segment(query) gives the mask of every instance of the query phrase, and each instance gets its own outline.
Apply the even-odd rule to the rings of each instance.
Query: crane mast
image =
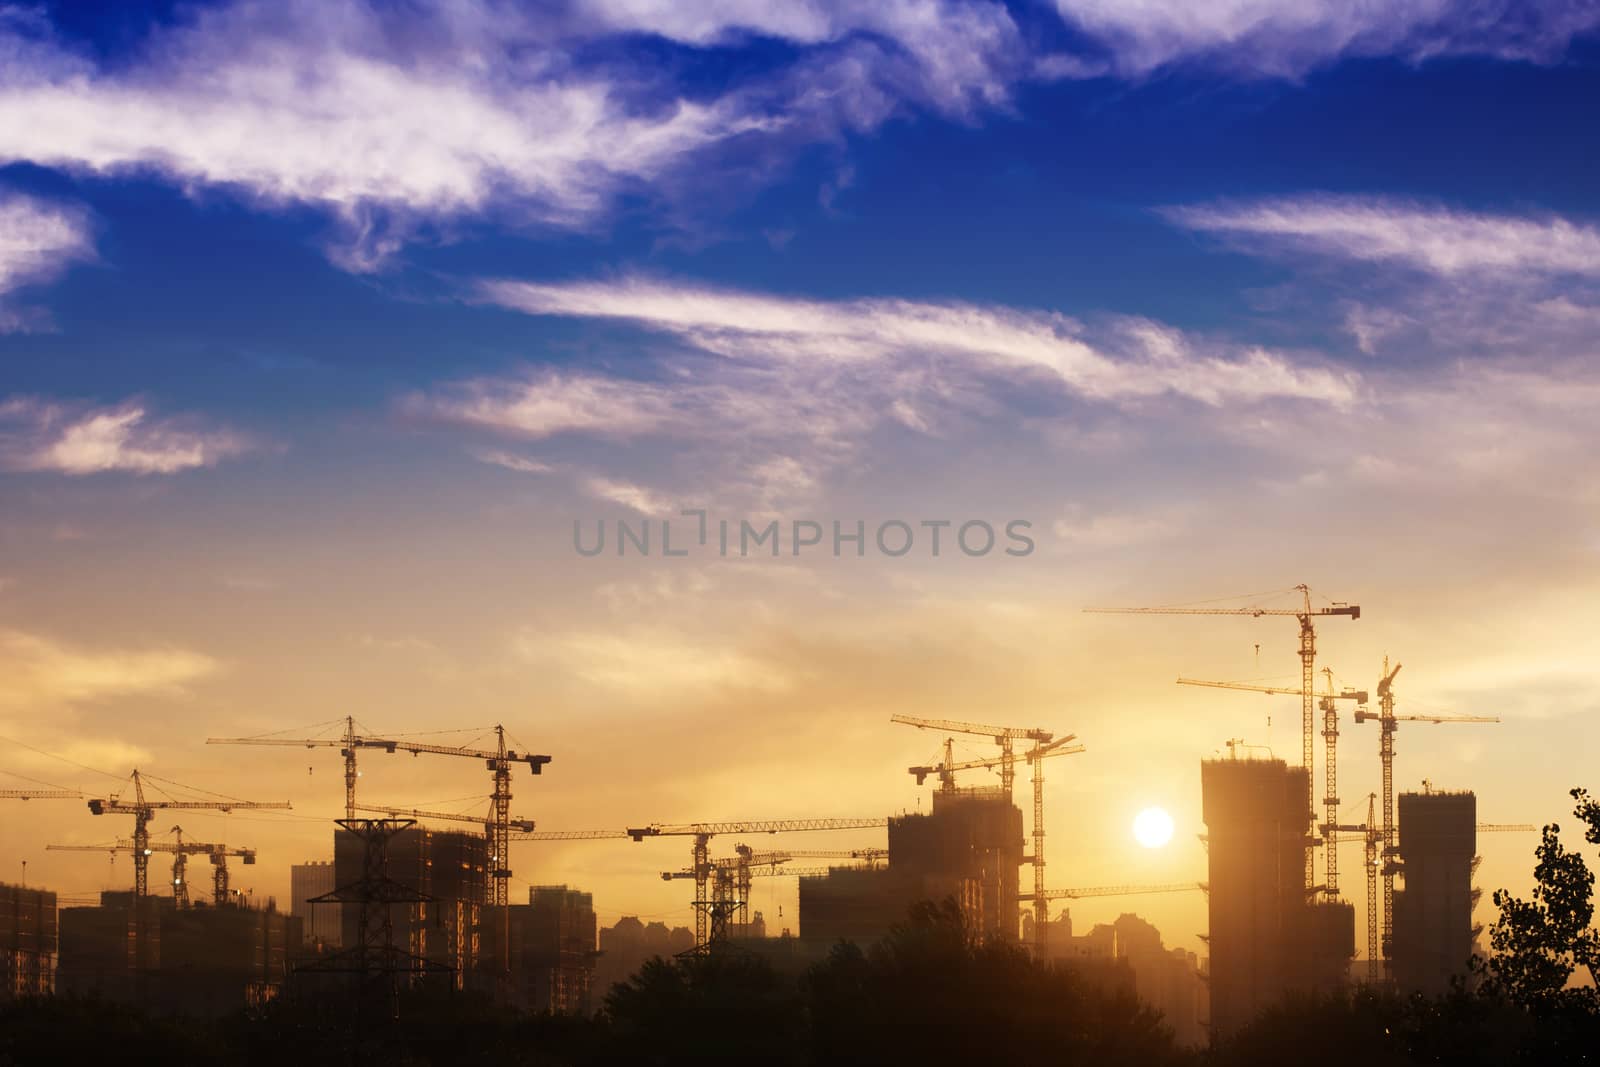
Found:
[[[1025,726],[995,726],[938,718],[918,718],[913,715],[893,715],[889,721],[923,729],[939,729],[990,737],[1000,746],[1000,755],[982,760],[955,761],[950,754],[950,738],[944,740],[944,761],[937,766],[915,766],[910,769],[920,786],[929,774],[938,774],[941,793],[955,790],[955,770],[1000,767],[1000,789],[1010,801],[1016,779],[1014,740],[1025,739],[1035,743],[1021,755],[1034,768],[1034,821],[1031,826],[1035,852],[1025,858],[1034,866],[1034,895],[1024,898],[1034,902],[1034,956],[1043,960],[1050,949],[1050,927],[1045,899],[1045,757],[1083,752],[1083,745],[1069,745],[1077,736],[1056,737],[1051,731]]]
[[[1361,610],[1358,605],[1336,602],[1329,607],[1313,608],[1309,586],[1300,583],[1292,590],[1301,594],[1302,606],[1297,608],[1271,608],[1256,606],[1230,608],[1181,606],[1126,608],[1085,608],[1090,613],[1232,616],[1260,617],[1271,616],[1295,617],[1299,625],[1299,654],[1302,671],[1300,692],[1302,697],[1302,765],[1307,772],[1306,805],[1309,825],[1316,825],[1313,778],[1314,768],[1314,694],[1316,637],[1314,620],[1319,617],[1346,616],[1354,621],[1360,618]],[[1308,837],[1304,852],[1304,884],[1307,890],[1315,889],[1315,867],[1314,844]]]
[[[1385,657],[1382,676],[1377,686],[1379,709],[1376,714],[1359,708],[1355,714],[1355,722],[1378,721],[1380,729],[1381,794],[1383,847],[1382,856],[1383,907],[1382,912],[1382,954],[1384,959],[1391,959],[1393,936],[1394,877],[1398,871],[1393,786],[1394,737],[1400,721],[1416,721],[1434,723],[1496,723],[1500,721],[1496,716],[1437,715],[1430,714],[1396,715],[1393,681],[1403,665],[1396,662],[1391,669],[1389,659]]]
[[[873,848],[821,850],[780,850],[757,852],[748,844],[735,845],[735,855],[708,860],[709,870],[701,873],[710,878],[713,886],[713,902],[731,900],[738,917],[738,926],[747,928],[750,922],[748,912],[752,877],[783,876],[803,877],[826,872],[828,868],[795,868],[788,865],[791,860],[798,858],[852,859],[862,861],[850,869],[871,869],[888,854],[885,849]],[[668,881],[698,877],[695,869],[688,868],[677,871],[662,872],[661,878]],[[715,942],[719,937],[714,929],[710,939]],[[713,924],[717,918],[713,908]]]
[[[1317,701],[1323,712],[1323,730],[1325,763],[1324,820],[1320,828],[1326,842],[1337,828],[1339,799],[1337,787],[1337,741],[1339,733],[1335,700],[1351,700],[1363,708],[1368,700],[1368,692],[1346,687],[1336,693],[1333,687],[1333,671],[1325,667],[1322,672],[1326,681],[1326,693],[1317,694]],[[1179,678],[1177,684],[1256,692],[1268,695],[1289,695],[1305,697],[1305,690],[1295,688],[1264,686],[1241,682],[1224,682]],[[1330,899],[1338,897],[1338,865],[1336,848],[1325,848],[1325,891]]]
[[[1377,886],[1380,870],[1387,865],[1380,858],[1380,851],[1384,838],[1382,825],[1377,821],[1375,809],[1376,794],[1370,792],[1367,819],[1364,824],[1341,825],[1334,828],[1341,833],[1329,841],[1330,845],[1359,839],[1365,844],[1368,982],[1376,985],[1382,978],[1383,956],[1379,954],[1380,944],[1379,934],[1380,920]],[[1526,832],[1537,829],[1531,824],[1498,824],[1478,823],[1475,828],[1476,833],[1501,832]]]
[[[526,763],[533,774],[540,774],[553,757],[518,752],[507,748],[505,727],[498,723],[494,728],[497,744],[494,750],[480,750],[463,747],[411,742],[362,736],[356,739],[355,746],[362,748],[378,748],[390,753],[407,752],[413,755],[431,754],[482,759],[492,775],[493,791],[491,795],[492,819],[490,823],[493,903],[503,909],[509,902],[509,880],[512,873],[509,867],[511,766],[516,763]]]
[[[1023,899],[1032,900],[1034,913],[1034,951],[1037,958],[1044,959],[1047,953],[1048,924],[1043,920],[1047,915],[1044,893],[1044,781],[1042,761],[1046,756],[1084,752],[1083,745],[1066,746],[1075,739],[1075,734],[1056,739],[1052,732],[1037,728],[999,726],[942,719],[931,719],[898,714],[891,716],[891,722],[927,729],[990,737],[1001,749],[1000,755],[989,759],[953,762],[950,739],[946,739],[944,760],[935,767],[909,767],[920,786],[928,774],[939,774],[942,792],[954,791],[954,772],[958,770],[999,766],[1002,779],[1001,789],[1008,800],[1013,796],[1016,754],[1014,742],[1020,738],[1034,743],[1021,757],[1032,766],[1032,854],[1026,860],[1032,864],[1034,877],[1034,894]]]
[[[134,816],[133,850],[135,873],[134,895],[142,898],[148,894],[148,862],[151,851],[148,825],[158,810],[213,810],[227,812],[237,809],[266,810],[286,810],[292,808],[289,802],[261,802],[232,800],[216,801],[181,801],[163,798],[149,799],[145,795],[141,773],[136,768],[131,776],[135,799],[130,802],[118,795],[88,800],[88,807],[93,815],[121,814]]]
[[[208,738],[207,744],[227,744],[320,747],[338,747],[344,759],[346,818],[353,821],[360,806],[356,803],[355,788],[358,775],[356,763],[358,749],[379,749],[388,753],[407,752],[413,755],[430,754],[482,759],[492,774],[491,818],[485,822],[490,845],[493,904],[503,907],[509,902],[509,845],[514,821],[510,818],[511,784],[511,765],[525,762],[533,774],[539,774],[552,757],[518,752],[507,748],[505,727],[500,724],[495,725],[496,747],[492,750],[406,741],[360,733],[352,716],[346,716],[342,737],[289,739],[274,737]],[[517,830],[532,826],[527,820],[515,820]]]
[[[256,850],[248,847],[231,847],[220,844],[194,842],[183,838],[181,827],[174,826],[171,831],[176,838],[171,842],[148,841],[145,854],[168,853],[173,855],[172,882],[174,899],[178,907],[188,907],[190,902],[186,866],[187,856],[205,854],[213,865],[213,903],[220,907],[228,902],[229,888],[228,857],[239,857],[247,864],[256,863]],[[46,846],[47,851],[109,852],[114,856],[117,852],[138,853],[134,839],[121,838],[109,845],[69,845],[51,844]]]
[[[720,941],[735,906],[730,895],[707,896],[707,889],[716,869],[709,858],[709,841],[716,834],[747,834],[880,828],[887,825],[887,819],[824,818],[819,819],[777,820],[764,819],[675,824],[654,824],[626,829],[625,834],[636,842],[658,836],[689,836],[693,838],[690,867],[695,883],[695,954],[704,954]],[[594,833],[598,836],[614,836],[604,831]]]

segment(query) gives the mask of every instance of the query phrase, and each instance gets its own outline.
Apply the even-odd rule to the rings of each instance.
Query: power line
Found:
[[[126,776],[105,771],[99,768],[94,767],[12,738],[0,735],[0,742],[9,743],[55,760],[119,781],[125,780]]]

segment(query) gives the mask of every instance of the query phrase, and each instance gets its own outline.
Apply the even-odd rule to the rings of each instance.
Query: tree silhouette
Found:
[[[792,981],[781,978],[766,961],[734,951],[699,957],[649,960],[634,977],[613,987],[606,999],[602,1020],[609,1025],[606,1062],[639,1064],[748,1063],[757,1059],[772,1067],[803,1062],[803,1012]]]
[[[972,945],[955,902],[916,905],[908,920],[866,951],[842,942],[824,962],[812,968],[803,981],[811,1022],[812,1062],[832,1064],[979,1064],[997,1061],[1159,1065],[1176,1059],[1172,1036],[1155,1011],[1139,1003],[1131,991],[1108,991],[1083,980],[1071,971],[1038,963],[1017,946],[1005,944]]]
[[[1600,937],[1591,927],[1594,911],[1592,893],[1595,879],[1581,853],[1569,850],[1561,843],[1559,824],[1545,825],[1540,845],[1536,849],[1535,888],[1527,901],[1502,889],[1492,896],[1501,914],[1490,930],[1490,944],[1496,954],[1487,960],[1474,960],[1474,970],[1485,979],[1487,992],[1501,995],[1526,1008],[1543,1011],[1556,1009],[1593,1011],[1600,1007],[1595,988],[1566,989],[1569,979],[1582,966],[1593,983],[1600,958]],[[1583,789],[1573,789],[1574,813],[1586,826],[1586,841],[1600,845],[1600,805]]]

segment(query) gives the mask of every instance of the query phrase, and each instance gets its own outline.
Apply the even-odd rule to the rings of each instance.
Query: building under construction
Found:
[[[1309,902],[1304,882],[1304,852],[1311,826],[1306,803],[1308,770],[1288,767],[1282,760],[1229,758],[1202,762],[1202,801],[1209,860],[1210,1019],[1213,1039],[1230,1035],[1289,991],[1327,990],[1342,985],[1354,952],[1354,909],[1346,902]]]
[[[107,891],[98,906],[65,908],[60,913],[60,950],[57,987],[64,992],[197,1015],[222,1015],[275,998],[283,987],[302,941],[301,920],[278,911],[270,901],[265,909],[200,903],[180,909],[172,898],[136,897],[129,891]]]
[[[528,904],[509,907],[511,957],[509,970],[511,994],[516,1007],[538,1013],[565,1014],[589,1014],[595,973],[597,925],[591,894],[563,886],[530,886]]]
[[[289,911],[303,920],[303,931],[306,942],[320,948],[337,948],[342,942],[342,919],[340,905],[336,903],[310,903],[310,899],[332,893],[336,887],[334,865],[329,861],[312,862],[292,865],[290,869],[291,899]]]
[[[1465,975],[1475,939],[1472,918],[1476,895],[1471,883],[1476,847],[1476,799],[1473,792],[1402,793],[1398,798],[1399,855],[1405,888],[1395,891],[1392,972],[1396,986],[1403,993],[1419,992],[1432,997],[1449,992],[1452,977]]]
[[[57,948],[57,898],[54,892],[0,883],[0,1001],[29,996],[46,995],[53,991]]]
[[[880,869],[834,869],[823,875],[799,880],[800,935],[808,941],[830,943],[842,939],[866,943],[882,937],[894,925],[904,922],[911,906],[921,901],[957,900],[968,928],[978,940],[1015,941],[1018,928],[1019,867],[1023,861],[1022,814],[1002,788],[942,789],[933,794],[933,811],[892,817],[888,820],[888,865]]]
[[[375,905],[388,908],[388,919],[394,931],[395,947],[448,970],[459,988],[476,972],[483,950],[488,892],[488,842],[484,834],[450,831],[442,832],[413,825],[396,833],[387,845],[387,876],[428,899],[422,902]],[[334,885],[349,886],[363,878],[367,844],[350,830],[340,829],[334,833]],[[360,944],[359,929],[360,904],[344,903],[341,907],[341,942],[347,946]]]

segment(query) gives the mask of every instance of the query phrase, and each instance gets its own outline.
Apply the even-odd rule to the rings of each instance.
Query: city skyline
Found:
[[[1203,878],[1198,763],[1238,737],[1298,762],[1297,701],[1175,687],[1177,676],[1298,684],[1297,633],[1288,619],[1099,618],[1082,608],[1192,603],[1294,586],[1364,610],[1320,627],[1318,659],[1341,684],[1374,690],[1386,656],[1400,663],[1398,711],[1500,716],[1487,727],[1402,726],[1395,788],[1472,788],[1484,822],[1542,824],[1560,816],[1600,734],[1586,608],[1600,536],[1594,407],[1600,396],[1600,210],[1595,183],[1596,16],[1581,5],[1415,4],[1351,13],[1339,5],[1012,5],[905,0],[878,8],[574,4],[557,9],[339,4],[59,5],[0,16],[0,785],[38,779],[102,795],[134,768],[202,790],[295,804],[294,812],[175,818],[193,838],[255,847],[261,861],[235,883],[286,900],[290,864],[328,857],[343,786],[334,752],[206,747],[206,737],[288,732],[353,715],[380,734],[506,727],[551,766],[513,779],[513,813],[552,831],[747,817],[884,816],[928,805],[905,768],[933,762],[941,739],[888,723],[894,713],[1045,727],[1087,746],[1048,768],[1049,884],[1060,888]],[[573,549],[573,522],[661,522],[690,509],[763,521],[1030,521],[1030,555],[584,557]],[[677,841],[514,844],[515,883],[580,886],[599,914],[690,919]],[[9,820],[0,876],[75,894],[107,886],[107,868],[44,845],[109,841],[131,829],[74,801],[0,801]],[[363,753],[363,801],[458,810],[488,791],[487,774],[461,761]],[[1133,909],[1189,951],[1205,928],[1204,900],[1183,896],[1073,902],[1086,925]],[[1340,810],[1358,822],[1378,781],[1377,728],[1341,715]],[[1534,834],[1483,838],[1479,886],[1527,892]],[[1139,848],[1131,824],[1151,806],[1173,814],[1171,845]],[[793,882],[768,879],[771,905],[792,915]]]

